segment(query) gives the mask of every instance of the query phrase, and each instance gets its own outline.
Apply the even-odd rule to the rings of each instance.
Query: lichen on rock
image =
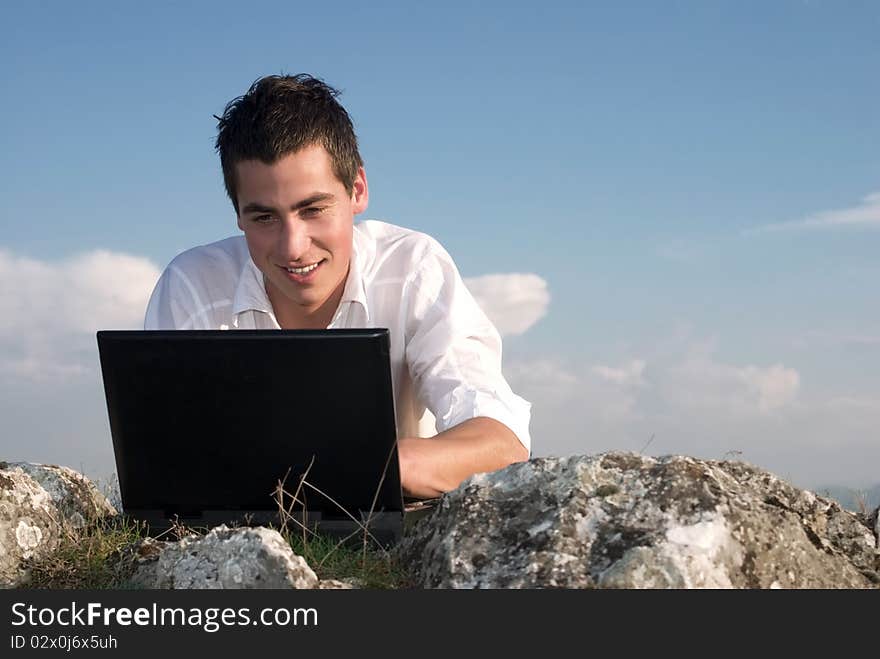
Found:
[[[459,588],[561,587],[566,588],[872,588],[880,579],[880,561],[875,534],[858,517],[831,501],[794,487],[770,473],[744,463],[701,460],[682,456],[653,457],[614,452],[592,456],[538,458],[489,474],[476,475],[446,495],[432,514],[419,521],[395,552],[399,561],[412,567],[422,587]]]
[[[13,587],[26,584],[30,576],[25,562],[49,556],[57,547],[61,535],[83,526],[86,522],[99,516],[116,514],[115,509],[88,479],[69,468],[46,465],[1,462],[0,467],[0,587]]]
[[[177,542],[149,541],[149,549],[141,552],[141,560],[130,582],[132,586],[153,589],[243,589],[287,588],[308,589],[318,587],[318,577],[302,557],[294,554],[289,545],[277,531],[262,527],[229,529],[222,524],[203,536],[188,536]]]

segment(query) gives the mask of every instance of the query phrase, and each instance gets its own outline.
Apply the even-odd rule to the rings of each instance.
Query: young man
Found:
[[[366,210],[369,197],[367,180],[350,117],[336,100],[337,92],[316,78],[301,76],[268,76],[255,82],[247,93],[229,103],[219,121],[217,142],[226,188],[244,234],[188,250],[175,258],[163,273],[150,299],[144,329],[286,329],[380,327],[390,328],[392,377],[397,417],[399,459],[403,489],[411,496],[427,498],[449,491],[473,473],[492,471],[528,458],[530,404],[513,393],[501,373],[501,337],[469,293],[447,251],[427,235],[378,221],[354,222],[354,216]],[[291,373],[291,387],[308,386],[310,373]]]

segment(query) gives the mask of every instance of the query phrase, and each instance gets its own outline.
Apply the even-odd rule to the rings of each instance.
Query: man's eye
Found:
[[[253,221],[257,223],[269,223],[275,218],[271,215],[265,214],[267,215],[260,215],[253,218]]]
[[[302,210],[302,214],[307,217],[312,217],[320,215],[324,211],[324,207],[308,207]]]

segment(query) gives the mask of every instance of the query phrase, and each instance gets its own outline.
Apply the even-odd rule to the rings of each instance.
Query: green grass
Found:
[[[146,535],[145,526],[123,515],[92,519],[81,529],[61,532],[58,546],[52,554],[40,560],[25,563],[32,576],[26,588],[61,589],[123,589],[131,587],[129,583],[137,564],[137,545]],[[363,534],[346,542],[311,532],[305,534],[293,511],[304,508],[303,501],[306,490],[318,492],[345,511],[333,499],[316,488],[306,480],[311,464],[298,481],[295,491],[291,493],[284,486],[287,476],[278,483],[274,496],[278,511],[279,526],[269,526],[278,531],[296,554],[301,555],[321,580],[331,579],[348,581],[359,588],[382,589],[410,588],[414,584],[406,571],[394,563],[388,552],[372,542],[363,542]],[[174,542],[188,534],[204,535],[209,529],[194,529],[175,524],[172,530],[156,539]],[[118,493],[112,488],[105,488],[108,499],[118,504]]]
[[[386,551],[371,545],[359,546],[354,543],[341,543],[338,539],[320,535],[313,535],[304,540],[302,533],[288,532],[283,534],[295,553],[303,557],[320,579],[353,580],[358,588],[379,589],[399,589],[413,587],[411,579],[404,569],[393,561]]]
[[[53,589],[126,589],[136,565],[135,545],[145,536],[143,525],[120,515],[92,521],[81,529],[63,533],[58,546],[52,554],[38,561],[26,561],[31,576],[24,588]],[[408,574],[394,563],[386,551],[371,545],[340,544],[339,540],[321,535],[310,535],[305,540],[301,533],[285,530],[281,533],[290,544],[293,551],[304,558],[320,579],[351,580],[358,588],[381,589],[406,588],[412,586]],[[192,530],[181,527],[161,540],[174,540]]]
[[[94,520],[81,529],[62,533],[58,546],[53,553],[39,561],[26,561],[25,566],[30,570],[31,578],[24,588],[57,589],[111,589],[123,587],[130,577],[134,567],[134,557],[130,549],[142,536],[142,526],[125,517],[117,516]]]

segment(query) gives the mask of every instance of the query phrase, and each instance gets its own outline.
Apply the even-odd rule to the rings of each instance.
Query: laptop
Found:
[[[109,420],[124,513],[147,524],[150,535],[160,534],[176,524],[207,529],[216,525],[263,524],[298,532],[317,532],[336,537],[369,538],[387,547],[402,536],[404,510],[398,462],[388,329],[313,330],[190,330],[98,331],[97,338]]]

